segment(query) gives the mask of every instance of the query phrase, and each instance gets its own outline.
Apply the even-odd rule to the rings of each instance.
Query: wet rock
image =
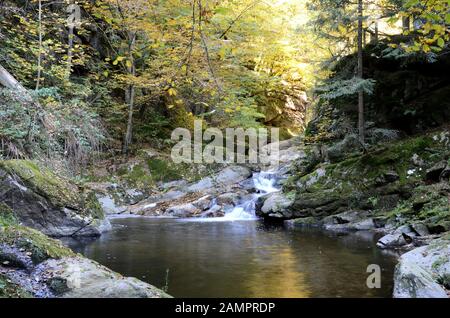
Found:
[[[420,247],[403,255],[400,259],[399,263],[396,268],[394,278],[394,289],[393,296],[396,298],[448,298],[445,288],[450,287],[450,241],[448,238],[433,241],[429,246]]]
[[[216,204],[220,206],[224,210],[230,210],[239,204],[241,197],[242,196],[238,193],[234,192],[229,192],[231,193],[225,193],[218,196],[215,200]]]
[[[289,220],[284,221],[284,225],[289,228],[293,228],[300,227],[298,228],[307,227],[320,227],[324,224],[323,223],[320,219],[320,218],[311,217],[308,217],[304,218],[300,218]]]
[[[204,211],[210,208],[211,206],[212,200],[212,196],[208,195],[203,197],[202,197],[192,203],[193,205],[202,211]]]
[[[283,193],[278,192],[272,193],[264,197],[264,201],[260,209],[257,213],[261,216],[280,218],[289,218],[293,216],[290,211],[290,207],[293,205],[293,200],[288,198]]]
[[[405,240],[405,239],[402,233],[396,233],[392,234],[388,234],[384,236],[380,239],[378,240],[377,245],[380,248],[384,249],[395,248],[399,248],[404,246],[409,243]]]
[[[177,206],[173,206],[167,209],[165,213],[165,215],[169,215],[175,217],[185,218],[195,216],[193,215],[198,215],[202,210],[197,207],[194,204],[190,203],[189,203]]]
[[[183,218],[194,217],[199,215],[210,208],[212,203],[212,196],[207,195],[191,202],[187,203],[181,205],[171,206],[165,210],[164,215],[168,216],[177,217]]]
[[[370,213],[366,211],[349,211],[327,217],[323,219],[324,227],[329,230],[334,230],[357,231],[363,231],[372,230],[376,228],[376,224],[374,223],[373,219],[369,217]]]

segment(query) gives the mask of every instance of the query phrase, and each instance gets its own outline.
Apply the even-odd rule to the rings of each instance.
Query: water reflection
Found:
[[[169,219],[130,218],[132,219],[112,219],[114,230],[95,241],[65,241],[73,249],[127,276],[133,276],[144,280],[158,287],[166,286],[166,271],[169,270],[168,292],[177,297],[389,297],[391,293],[393,270],[396,260],[390,255],[385,255],[374,247],[374,236],[369,233],[361,233],[346,235],[324,233],[314,230],[287,231],[279,227],[267,226],[258,221],[203,223]],[[366,288],[367,268],[368,264],[379,264],[382,268],[382,289],[374,290]]]

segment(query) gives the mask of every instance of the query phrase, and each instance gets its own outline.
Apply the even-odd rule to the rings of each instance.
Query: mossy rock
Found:
[[[105,220],[103,210],[94,193],[78,186],[74,183],[53,173],[47,168],[38,166],[35,162],[24,160],[8,160],[0,162],[0,192],[4,193],[3,203],[13,209],[15,218],[24,225],[37,229],[50,236],[67,236],[76,235],[97,236],[109,227]]]
[[[56,175],[47,168],[38,166],[36,163],[28,160],[8,160],[0,162],[0,167],[12,175],[20,179],[23,184],[34,192],[46,198],[56,206],[70,206],[77,207],[79,198],[78,194],[79,190],[77,186],[70,182]]]
[[[8,225],[0,228],[0,243],[11,245],[24,250],[29,253],[31,258],[35,264],[37,264],[47,259],[52,258],[58,259],[64,257],[76,255],[72,250],[62,245],[60,241],[52,239],[38,231],[30,228],[18,225]]]
[[[448,217],[448,198],[446,192],[442,195],[435,191],[429,191],[428,196],[433,199],[428,199],[423,202],[421,209],[417,210],[418,203],[413,201],[422,196],[417,191],[421,186],[428,187],[425,181],[426,168],[437,162],[448,159],[450,146],[438,131],[424,135],[386,144],[381,147],[371,149],[367,154],[353,155],[337,163],[330,164],[324,163],[317,165],[313,171],[307,174],[300,172],[289,179],[283,190],[290,193],[294,190],[296,198],[292,213],[301,217],[309,216],[318,211],[324,214],[337,213],[343,209],[381,210],[377,214],[388,212],[395,216],[399,214],[405,217],[423,220],[428,219],[433,216],[439,216],[439,221]],[[385,206],[378,204],[374,207],[373,198],[390,198],[392,202]],[[417,157],[423,162],[423,166],[417,166],[415,161]],[[408,202],[402,205],[398,202]]]
[[[6,277],[1,274],[0,275],[0,298],[33,298],[33,296],[28,292],[22,288],[20,286],[13,283]]]

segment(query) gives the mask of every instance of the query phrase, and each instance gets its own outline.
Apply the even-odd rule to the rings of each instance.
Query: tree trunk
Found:
[[[37,75],[36,86],[35,91],[39,90],[40,86],[41,73],[42,55],[42,2],[43,1],[39,0],[38,18],[38,22],[39,46],[38,58],[37,71]]]
[[[72,24],[70,25],[69,26],[68,44],[67,61],[67,80],[71,79],[70,78],[71,73],[72,69],[73,49],[74,31],[74,25]]]
[[[128,105],[128,117],[126,133],[124,139],[122,152],[127,155],[129,151],[129,147],[132,142],[133,120],[134,105],[135,93],[135,86],[132,84],[127,87],[125,98]],[[136,34],[134,33],[128,38],[130,38],[128,50],[129,50],[128,58],[130,63],[127,67],[128,74],[134,76],[136,75],[135,62],[133,56],[133,52],[136,38]]]
[[[363,0],[358,0],[358,73],[357,75],[359,79],[363,79],[363,31],[364,33],[363,26]],[[364,145],[365,141],[365,130],[364,107],[364,91],[361,89],[358,94],[358,120],[359,138],[360,142]]]
[[[371,32],[371,43],[376,43],[374,44],[378,43],[379,39],[379,25],[378,21],[375,21],[374,24],[374,30],[372,34]]]
[[[27,90],[8,72],[4,67],[0,65],[0,84],[11,90],[23,92]]]

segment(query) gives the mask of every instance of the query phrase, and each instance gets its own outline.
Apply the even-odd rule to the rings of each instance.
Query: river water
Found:
[[[167,287],[168,293],[176,297],[391,297],[393,271],[396,261],[395,257],[379,250],[375,246],[375,239],[371,233],[339,234],[310,229],[294,230],[287,230],[279,226],[269,226],[258,220],[206,222],[188,220],[133,217],[133,218],[112,218],[113,230],[96,240],[65,241],[71,248],[124,275],[138,278],[159,287]],[[380,289],[369,289],[366,284],[367,275],[366,271],[369,264],[379,264],[382,269]]]

